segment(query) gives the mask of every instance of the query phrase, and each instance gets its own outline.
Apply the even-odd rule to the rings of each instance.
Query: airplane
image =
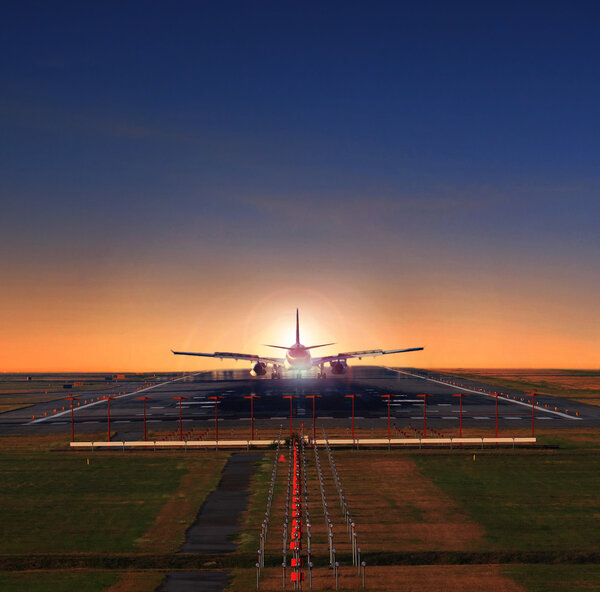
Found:
[[[263,376],[267,373],[269,363],[272,367],[271,379],[282,379],[282,369],[286,367],[297,372],[297,377],[301,378],[301,371],[307,371],[314,367],[319,367],[318,378],[326,378],[325,365],[329,364],[332,374],[337,375],[344,374],[347,369],[347,360],[353,358],[371,357],[399,353],[424,350],[423,347],[387,350],[377,349],[348,352],[312,358],[310,350],[335,344],[333,343],[305,346],[300,343],[299,314],[297,308],[296,313],[296,342],[290,347],[264,344],[268,347],[286,350],[286,354],[284,358],[229,352],[221,352],[207,353],[172,351],[175,355],[197,356],[224,359],[247,360],[254,364],[250,373],[254,376]]]

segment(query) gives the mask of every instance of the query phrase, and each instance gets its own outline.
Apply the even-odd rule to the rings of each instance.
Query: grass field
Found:
[[[111,571],[91,570],[69,570],[67,571],[38,571],[16,572],[0,572],[0,589],[4,592],[133,592],[153,592],[164,578],[164,572],[151,570],[143,571],[132,571],[120,572],[115,570]]]
[[[135,551],[174,551],[182,541],[185,530],[192,521],[207,493],[217,484],[228,453],[183,456],[164,453],[114,453],[90,455],[56,452],[35,453],[13,452],[0,454],[0,471],[3,477],[0,489],[0,521],[3,533],[0,543],[0,553],[118,552]]]
[[[580,565],[513,565],[504,567],[503,572],[529,592],[597,592],[600,588],[600,565],[590,565],[582,564]]]
[[[598,590],[600,538],[600,435],[593,429],[539,431],[540,442],[560,445],[559,449],[418,451],[400,450],[332,450],[367,565],[367,590],[447,592],[469,591],[534,592]],[[96,453],[64,452],[65,437],[49,435],[30,440],[0,437],[0,522],[2,529],[0,553],[97,553],[109,556],[130,553],[157,553],[163,558],[173,557],[208,491],[216,485],[228,454],[224,452]],[[136,572],[124,572],[122,566],[110,571],[94,564],[87,570],[0,573],[0,590],[72,590],[118,592],[151,592],[161,580],[161,572],[135,565]],[[245,518],[231,591],[255,589],[254,559],[275,451],[269,451],[253,478],[251,502]],[[334,589],[332,574],[323,564],[327,553],[323,511],[312,449],[306,448],[315,563],[315,589]],[[322,447],[319,452],[336,538],[335,544],[342,564],[340,590],[359,590],[360,582],[348,564],[349,547],[326,452]],[[288,451],[283,449],[286,462],[279,464],[267,551],[272,560],[281,562],[281,538]],[[267,567],[261,586],[262,590],[281,589],[281,568]]]
[[[428,454],[413,457],[421,471],[444,492],[464,508],[470,517],[485,529],[485,538],[493,549],[527,551],[600,552],[600,457],[595,452],[589,453],[578,450],[507,454],[477,454],[474,462],[471,455]]]
[[[596,370],[534,370],[518,369],[458,369],[456,370],[442,370],[446,374],[473,380],[480,381],[493,386],[521,391],[530,392],[535,389],[541,394],[565,398],[593,405],[600,405],[600,371]]]
[[[50,571],[44,572],[37,571],[33,572],[0,572],[0,590],[7,592],[97,592],[103,591],[116,583],[120,579],[120,574],[116,572],[74,571],[64,572]]]

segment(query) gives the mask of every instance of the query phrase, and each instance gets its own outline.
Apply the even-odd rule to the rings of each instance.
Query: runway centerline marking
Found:
[[[388,370],[421,379],[463,391],[469,392],[495,399],[494,395],[491,395],[487,393],[465,387],[462,387],[438,380],[422,376],[408,372],[386,367]],[[573,420],[581,420],[582,418],[569,415],[561,412],[555,411],[536,406],[534,408],[538,411],[547,413]],[[499,400],[520,405],[531,409],[532,404],[507,398],[509,397],[503,397]]]

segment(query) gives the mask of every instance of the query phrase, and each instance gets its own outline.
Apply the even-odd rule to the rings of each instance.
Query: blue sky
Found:
[[[513,286],[515,296],[538,287],[544,294],[565,282],[557,295],[562,310],[582,310],[582,317],[560,321],[584,331],[598,326],[598,313],[587,311],[589,293],[599,287],[597,264],[599,254],[600,86],[598,72],[600,10],[591,3],[444,3],[137,2],[69,3],[21,2],[5,8],[0,39],[0,195],[2,199],[2,271],[26,290],[32,281],[94,286],[98,274],[112,278],[124,298],[139,299],[122,285],[122,276],[183,278],[190,268],[223,291],[221,269],[229,269],[239,290],[262,279],[242,271],[253,267],[271,281],[296,281],[302,286],[332,275],[343,282],[369,276],[384,302],[410,299],[410,291],[435,276],[442,294],[455,293],[458,285],[477,291],[482,285]],[[495,308],[514,307],[508,294]]]

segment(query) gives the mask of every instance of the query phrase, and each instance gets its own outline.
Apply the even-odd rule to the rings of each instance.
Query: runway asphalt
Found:
[[[355,421],[368,429],[381,428],[387,421],[387,401],[381,395],[393,394],[390,409],[392,421],[400,428],[410,423],[418,427],[423,421],[423,400],[416,395],[427,394],[427,425],[438,430],[456,430],[459,422],[459,398],[452,395],[463,392],[463,425],[464,429],[477,427],[489,434],[495,423],[495,401],[493,396],[482,393],[479,389],[495,390],[482,383],[456,379],[426,370],[406,368],[396,369],[374,366],[354,366],[343,376],[330,375],[324,380],[309,375],[299,379],[291,374],[277,381],[266,377],[251,377],[246,369],[201,372],[190,376],[165,376],[141,391],[142,384],[127,383],[118,388],[125,393],[110,402],[111,429],[117,432],[118,439],[140,439],[143,433],[143,404],[137,397],[148,396],[146,411],[147,429],[171,430],[177,428],[179,419],[179,402],[174,397],[183,396],[181,411],[184,431],[194,425],[198,429],[214,429],[215,403],[210,397],[221,397],[217,402],[219,428],[250,426],[250,395],[254,395],[254,415],[257,422],[287,425],[290,405],[283,395],[292,395],[294,425],[312,422],[312,401],[308,395],[316,395],[317,425],[349,426],[352,406],[349,395],[355,395]],[[55,400],[0,415],[0,433],[14,434],[69,433],[71,428],[70,403],[60,396]],[[538,396],[536,400],[536,425],[540,427],[600,427],[600,408],[556,398]],[[107,428],[107,400],[97,398],[105,395],[107,391],[95,392],[70,393],[80,397],[79,406],[73,410],[77,434],[99,432]],[[505,434],[513,429],[531,426],[531,399],[520,392],[503,389],[502,393],[514,398],[498,398],[499,427]]]

